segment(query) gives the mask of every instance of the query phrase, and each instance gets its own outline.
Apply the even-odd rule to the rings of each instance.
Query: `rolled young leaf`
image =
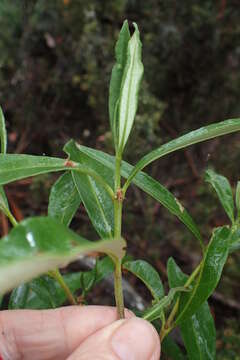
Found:
[[[125,269],[131,272],[143,282],[151,293],[153,298],[155,301],[159,301],[164,295],[164,290],[162,282],[158,273],[149,263],[143,260],[137,260],[135,261],[128,261],[123,264],[123,269]]]
[[[221,227],[214,230],[211,240],[205,252],[201,267],[200,272],[195,285],[193,289],[190,294],[186,294],[182,295],[180,302],[180,307],[178,315],[176,319],[176,324],[179,324],[194,314],[199,308],[209,297],[215,289],[220,279],[222,271],[228,256],[230,239],[231,239],[231,231],[227,226]]]
[[[214,360],[216,356],[216,332],[213,318],[209,307],[206,301],[198,308],[196,313],[186,320],[180,324],[180,330],[187,352],[189,359],[194,360]],[[168,260],[167,268],[169,284],[172,289],[178,286],[182,286],[187,282],[188,276],[184,274],[172,258]]]
[[[121,154],[127,141],[131,131],[136,113],[138,104],[138,95],[141,81],[143,74],[143,65],[141,59],[141,49],[142,47],[139,34],[139,31],[136,23],[133,23],[135,29],[134,33],[128,43],[126,64],[124,70],[121,86],[120,93],[118,109],[118,124],[119,128],[118,133],[118,148]]]
[[[227,178],[223,176],[218,174],[212,170],[208,169],[205,174],[205,180],[211,184],[215,190],[220,201],[228,216],[232,223],[234,223],[234,203],[232,189],[230,184]]]
[[[98,234],[103,238],[111,237],[113,236],[114,222],[114,215],[113,202],[109,195],[100,183],[98,183],[87,175],[73,172],[72,175],[74,183],[82,200],[91,221]],[[64,151],[69,155],[71,160],[76,161],[81,165],[85,165],[100,175],[110,187],[113,187],[114,171],[105,168],[98,162],[87,155],[79,151],[78,146],[74,141],[70,141],[64,146]]]
[[[132,170],[124,186],[124,191],[126,191],[131,182],[138,172],[155,160],[168,154],[191,145],[211,139],[216,137],[235,132],[240,130],[240,119],[231,119],[228,120],[202,127],[197,130],[192,131],[165,144],[154,150],[149,153],[140,159],[136,165]]]
[[[48,207],[48,215],[57,219],[62,223],[67,226],[69,225],[72,219],[80,205],[81,199],[78,192],[71,173],[67,172],[60,177],[51,188]]]
[[[202,238],[199,230],[197,226],[194,221],[189,214],[186,209],[184,209],[180,202],[173,196],[171,192],[157,181],[152,178],[144,172],[140,172],[133,180],[134,184],[151,196],[159,202],[173,214],[179,218],[189,229],[200,242],[202,246]],[[101,165],[105,170],[109,169],[113,172],[115,168],[115,158],[101,151],[92,149],[78,144],[76,144],[78,151],[82,154],[86,155]],[[121,175],[127,179],[133,168],[134,167],[123,160],[121,170]],[[111,176],[111,172],[109,172],[109,177]]]
[[[65,226],[54,219],[49,217],[39,217],[26,219],[17,226],[5,237],[0,240],[0,293],[1,295],[22,283],[58,267],[65,266],[72,261],[76,259],[81,254],[85,254],[94,251],[102,252],[107,254],[113,258],[122,258],[125,253],[123,249],[125,242],[123,239],[111,239],[94,242],[89,241],[76,234]]]
[[[120,31],[118,40],[116,44],[115,51],[116,63],[113,68],[112,71],[109,90],[109,111],[110,123],[114,141],[115,146],[117,151],[118,141],[118,108],[121,85],[127,58],[127,53],[128,43],[130,39],[130,34],[127,20],[125,20],[122,27],[121,31]]]

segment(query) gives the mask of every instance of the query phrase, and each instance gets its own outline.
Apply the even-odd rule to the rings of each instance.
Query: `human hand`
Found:
[[[152,326],[144,320],[136,318],[130,312],[126,311],[126,319],[116,321],[116,308],[97,306],[71,306],[52,310],[24,310],[0,311],[0,354],[4,360],[88,360],[158,360],[160,356],[160,347],[158,335]]]

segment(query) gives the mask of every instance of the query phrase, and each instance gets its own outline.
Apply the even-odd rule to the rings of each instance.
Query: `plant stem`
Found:
[[[58,269],[52,271],[50,271],[47,273],[57,281],[64,291],[71,305],[77,305],[77,302],[74,296],[68,286],[64,280],[64,279]]]
[[[160,336],[160,340],[163,341],[163,340],[174,327],[174,325],[172,325],[172,323],[177,312],[179,307],[180,299],[181,298],[178,298],[167,320],[164,327],[161,329]],[[192,273],[184,285],[185,288],[187,288],[192,282],[198,274],[201,268],[202,265],[202,261]]]
[[[121,156],[117,154],[116,156],[115,175],[115,183],[114,188],[115,192],[114,205],[114,237],[117,239],[121,237],[122,213],[122,204],[123,200],[121,186]],[[118,315],[120,319],[124,318],[124,303],[122,287],[121,259],[117,258],[115,260],[114,284],[115,301],[117,307]]]
[[[5,213],[4,211],[5,215],[6,215],[13,226],[16,227],[18,224],[17,220],[15,218],[9,209],[5,209]]]

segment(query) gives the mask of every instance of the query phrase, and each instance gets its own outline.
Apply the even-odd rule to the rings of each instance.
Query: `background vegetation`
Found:
[[[206,124],[240,115],[239,95],[240,83],[240,8],[237,0],[187,0],[183,1],[171,0],[54,0],[0,0],[0,101],[6,117],[9,136],[9,147],[12,152],[23,152],[37,154],[58,155],[67,139],[72,138],[80,142],[110,151],[112,145],[109,130],[107,99],[111,69],[114,61],[114,44],[124,18],[138,22],[142,37],[145,72],[141,95],[140,109],[137,116],[134,135],[128,146],[127,157],[133,164],[138,157],[154,147],[178,135]],[[149,167],[148,171],[171,189],[187,208],[201,227],[206,240],[213,226],[219,226],[227,221],[210,187],[204,183],[204,171],[211,166],[229,178],[233,186],[239,178],[240,136],[236,134],[209,142],[178,153]],[[164,278],[167,258],[172,254],[185,271],[189,271],[199,260],[199,250],[190,233],[172,217],[136,190],[128,195],[124,232],[129,241],[131,255],[150,260]],[[240,255],[234,254],[227,264],[222,282],[212,299],[211,303],[219,329],[218,359],[237,359],[240,352],[239,323],[240,306],[237,302],[240,284]],[[51,175],[7,187],[11,204],[19,220],[24,215],[45,213],[49,188],[54,180]],[[86,233],[90,232],[82,208],[72,226]],[[2,216],[0,224],[2,234],[7,231],[8,225]]]

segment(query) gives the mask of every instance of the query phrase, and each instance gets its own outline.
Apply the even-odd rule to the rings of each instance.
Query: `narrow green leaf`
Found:
[[[237,184],[236,190],[235,201],[237,210],[240,215],[240,181],[238,181]]]
[[[205,252],[201,268],[201,270],[194,287],[190,294],[182,295],[180,303],[180,307],[179,314],[176,320],[176,324],[179,324],[194,314],[199,308],[208,298],[212,294],[216,287],[220,279],[222,271],[228,255],[229,244],[231,237],[231,231],[227,226],[221,227],[214,230],[211,240]]]
[[[87,175],[72,172],[73,180],[92,223],[101,238],[113,237],[114,221],[114,215],[113,202],[109,195],[100,183],[98,183]],[[80,152],[77,144],[73,141],[69,141],[64,147],[64,151],[70,156],[71,160],[76,161],[82,165],[86,165],[100,175],[112,189],[113,187],[114,171],[105,168],[98,162],[82,152]]]
[[[130,34],[127,20],[125,20],[122,27],[121,31],[120,31],[118,40],[116,44],[115,51],[116,62],[112,70],[109,91],[109,111],[110,123],[113,135],[115,146],[119,145],[118,144],[118,116],[117,118],[118,111],[117,111],[120,94],[121,84],[127,57],[127,53],[128,43],[130,39]]]
[[[106,253],[113,258],[120,257],[121,259],[124,255],[123,247],[126,245],[123,239],[111,239],[95,242],[91,242],[79,236],[65,226],[54,219],[49,217],[38,217],[36,218],[30,218],[22,222],[17,226],[5,237],[0,240],[0,293],[1,295],[22,283],[58,267],[65,266],[72,261],[78,258],[79,254],[84,254],[94,251]]]
[[[228,179],[223,176],[216,173],[212,170],[208,169],[205,174],[205,180],[211,184],[215,190],[221,203],[227,214],[232,223],[234,223],[234,203],[232,189]]]
[[[216,356],[216,332],[213,318],[212,317],[210,309],[206,301],[198,308],[195,314],[180,324],[180,331],[188,354],[188,358],[192,360],[214,360]],[[177,286],[182,286],[187,282],[188,276],[183,273],[172,258],[169,258],[167,267],[168,277],[170,287],[174,288]]]
[[[0,185],[2,185],[18,180],[28,177],[55,171],[67,170],[68,168],[66,165],[66,160],[57,158],[45,157],[40,156],[7,154],[5,155],[0,155]]]
[[[172,360],[186,360],[186,358],[179,347],[175,342],[170,336],[166,336],[168,337],[165,337],[161,346],[162,353],[166,355]]]
[[[141,49],[142,47],[140,39],[139,31],[136,23],[133,23],[135,31],[128,43],[127,54],[127,61],[124,70],[120,93],[118,117],[119,115],[119,143],[118,141],[120,152],[122,152],[125,146],[132,128],[137,109],[138,103],[138,96],[140,85],[144,70],[143,65],[141,59]]]
[[[67,172],[61,176],[54,184],[51,189],[49,200],[48,209],[48,215],[57,219],[63,224],[68,226],[80,205],[81,199],[78,192],[73,180],[71,172]]]
[[[124,186],[125,191],[137,173],[152,162],[168,154],[191,145],[211,139],[220,136],[235,132],[240,130],[240,119],[231,119],[221,122],[212,124],[198,129],[190,132],[167,143],[154,150],[143,157],[139,161],[136,165],[132,170]]]
[[[197,226],[192,218],[187,211],[183,207],[179,201],[163,186],[144,172],[140,172],[133,180],[134,184],[151,196],[159,202],[173,214],[179,218],[189,229],[200,242],[202,245],[202,240],[201,235]],[[80,145],[75,145],[78,147],[78,151],[82,154],[84,154],[91,158],[99,164],[107,171],[107,168],[114,172],[115,164],[115,158],[101,151],[96,150]],[[122,163],[121,174],[124,178],[128,178],[128,177],[132,170],[133,166],[123,161]],[[109,177],[111,176],[111,172],[109,172]]]
[[[131,272],[143,282],[151,293],[154,300],[159,301],[164,295],[164,290],[162,282],[158,273],[149,263],[143,260],[138,260],[134,261],[130,261],[126,262],[123,264],[123,268]]]
[[[7,134],[6,130],[5,121],[4,115],[1,106],[0,108],[0,142],[1,146],[0,150],[1,153],[5,154],[7,150]]]

